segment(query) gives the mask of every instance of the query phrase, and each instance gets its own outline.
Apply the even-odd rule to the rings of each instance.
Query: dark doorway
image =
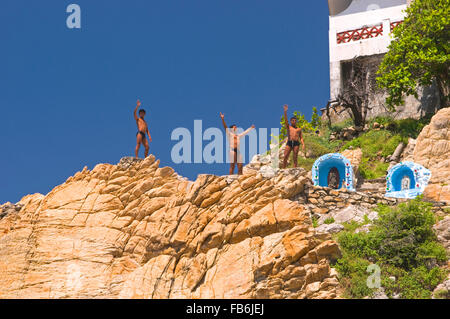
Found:
[[[338,169],[336,167],[332,167],[329,172],[328,175],[327,179],[328,187],[335,189],[338,189],[339,187],[340,181],[340,177]]]

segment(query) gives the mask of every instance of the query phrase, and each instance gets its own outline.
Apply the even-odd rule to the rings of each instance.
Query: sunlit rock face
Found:
[[[24,197],[17,205],[10,204],[0,218],[0,298],[335,298],[338,294],[337,274],[330,266],[330,260],[336,259],[340,253],[337,245],[328,234],[314,232],[308,210],[294,199],[301,195],[308,180],[303,169],[280,170],[273,177],[265,177],[259,172],[253,171],[236,178],[202,175],[194,182],[181,178],[169,167],[159,167],[159,162],[151,156],[144,160],[123,159],[118,165],[99,164],[91,171],[84,169],[46,195],[37,194]]]
[[[431,171],[431,178],[428,185],[425,189],[424,194],[425,197],[433,200],[440,201],[450,202],[450,114],[450,108],[443,108],[432,117],[430,124],[424,127],[417,139],[413,155],[414,161],[422,165]]]

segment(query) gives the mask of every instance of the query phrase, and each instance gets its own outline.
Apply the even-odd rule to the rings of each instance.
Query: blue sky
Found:
[[[161,165],[169,165],[182,175],[194,180],[199,173],[227,174],[228,164],[173,164],[170,156],[172,147],[176,142],[170,139],[172,130],[177,127],[192,129],[194,119],[202,119],[204,128],[221,126],[219,112],[224,112],[228,123],[235,123],[245,128],[251,125],[268,128],[277,127],[285,103],[310,118],[312,106],[324,107],[329,97],[328,34],[328,10],[326,1],[270,0],[126,0],[70,0],[1,0],[0,8],[0,202],[16,202],[24,195],[37,192],[45,194],[86,165],[90,170],[98,163],[117,163],[121,157],[134,155],[136,127],[132,114],[137,97],[148,112],[147,118],[153,139],[150,152],[161,160]],[[71,3],[77,3],[82,9],[82,28],[78,30],[66,28],[66,7]]]

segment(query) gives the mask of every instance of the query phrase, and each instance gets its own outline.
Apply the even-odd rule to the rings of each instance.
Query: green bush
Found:
[[[352,297],[360,299],[362,298],[369,295],[373,295],[374,289],[369,288],[366,283],[367,275],[367,273],[353,273],[350,279],[349,292],[350,296],[354,296]],[[367,268],[368,264],[366,267]]]
[[[361,223],[359,223],[353,220],[352,221],[343,223],[342,225],[344,226],[344,230],[349,232],[353,232],[363,224]]]
[[[338,241],[341,247],[346,251],[351,252],[352,255],[359,257],[364,257],[366,258],[373,257],[371,258],[378,257],[376,248],[378,247],[379,243],[379,239],[373,236],[373,232],[371,233],[363,233],[365,232],[354,233],[346,231],[347,232],[341,232],[338,236]]]
[[[374,221],[370,233],[354,233],[355,227],[346,227],[344,231],[338,234],[337,238],[344,256],[336,262],[336,268],[340,275],[348,297],[361,298],[361,294],[370,295],[371,290],[364,288],[368,274],[361,268],[373,262],[382,268],[382,285],[389,297],[400,292],[402,298],[430,298],[432,290],[445,278],[446,274],[438,265],[447,261],[447,254],[443,246],[438,243],[432,228],[435,218],[431,210],[431,204],[422,201],[420,197],[405,203],[400,204],[396,207],[390,207],[381,205],[378,207],[379,219]],[[390,280],[391,276],[395,277],[396,281]]]
[[[328,137],[320,136],[314,133],[305,133],[303,137],[304,137],[305,147],[307,151],[309,151],[310,155],[309,157],[316,159],[324,154],[336,152],[339,149],[340,143],[339,141],[328,141]]]
[[[333,123],[330,128],[331,132],[336,133],[338,133],[343,129],[350,126],[354,125],[353,120],[350,118],[349,118],[337,123]]]
[[[395,134],[397,134],[404,138],[408,138],[409,137],[414,138],[418,138],[417,137],[424,127],[426,125],[430,122],[432,115],[430,114],[418,120],[410,118],[398,120],[394,120],[393,118],[389,117],[377,117],[373,119],[368,122],[369,127],[373,127],[373,123],[376,122],[385,126],[386,130],[390,131]]]
[[[384,289],[386,294],[391,297],[395,294],[401,294],[401,297],[405,299],[428,299],[432,297],[432,292],[436,286],[446,278],[446,273],[443,269],[436,267],[429,269],[424,266],[420,266],[409,271],[389,265],[382,266],[382,273],[381,284]],[[395,280],[390,279],[394,276]]]
[[[389,165],[388,163],[384,163],[377,160],[371,160],[367,158],[363,158],[359,167],[359,171],[361,175],[364,179],[373,179],[382,177],[385,175]]]
[[[427,241],[419,246],[417,250],[417,258],[420,264],[432,265],[435,262],[443,262],[447,260],[447,254],[445,248],[441,245],[436,242],[432,241]]]
[[[407,119],[399,120],[395,122],[394,133],[398,134],[403,137],[407,137],[416,138],[420,133],[424,127],[426,125],[430,122],[431,118],[431,114],[419,120],[411,119],[412,118]]]
[[[428,270],[425,266],[421,266],[411,270],[408,274],[403,276],[399,278],[398,286],[400,287],[398,289],[401,293],[403,298],[408,299],[427,299],[431,298],[433,289],[446,277],[445,271],[437,267],[435,267],[430,270]]]
[[[332,217],[328,217],[330,218],[325,219],[324,223],[327,224],[331,224],[335,222],[334,218]]]
[[[400,203],[397,207],[393,208],[386,206],[380,206],[378,209],[380,218],[375,223],[376,229],[384,239],[377,250],[385,262],[406,269],[411,269],[421,263],[418,259],[418,250],[421,244],[436,241],[436,236],[433,231],[432,227],[435,222],[434,216],[431,210],[431,204],[424,202],[418,199],[407,202],[409,203]]]
[[[343,146],[343,150],[347,149],[351,146],[354,148],[361,148],[365,158],[373,158],[379,156],[386,156],[392,154],[399,143],[403,141],[408,142],[398,135],[394,135],[390,132],[385,130],[371,130],[348,142]]]
[[[367,272],[367,268],[371,263],[367,260],[362,258],[356,257],[352,254],[344,252],[342,258],[338,259],[338,260],[334,266],[338,272],[340,276],[340,284],[344,287],[345,291],[345,297],[352,298],[362,298],[365,296],[370,295],[373,291],[373,289],[369,288],[366,283],[368,273]]]

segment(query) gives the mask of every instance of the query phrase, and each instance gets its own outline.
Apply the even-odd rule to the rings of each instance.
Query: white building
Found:
[[[407,6],[407,0],[328,0],[329,10],[329,45],[330,67],[330,98],[333,100],[339,93],[342,82],[341,78],[343,62],[349,61],[357,56],[368,56],[385,53],[391,40],[391,32],[393,28],[403,21],[405,15],[404,11]]]
[[[363,63],[378,65],[388,50],[388,46],[392,40],[392,30],[404,20],[406,7],[412,0],[328,0],[329,12],[329,52],[330,74],[330,118],[332,122],[338,122],[350,116],[348,111],[341,113],[340,106],[334,102],[346,82],[345,78],[349,71],[349,61],[358,56],[365,57]],[[418,118],[439,108],[439,96],[435,86],[423,87],[418,88],[419,99],[407,95],[404,106],[397,107],[396,113],[388,112],[384,104],[386,96],[384,92],[378,91],[369,96],[370,111],[368,111],[367,118],[388,114],[398,118]],[[321,116],[325,117],[325,107]]]

